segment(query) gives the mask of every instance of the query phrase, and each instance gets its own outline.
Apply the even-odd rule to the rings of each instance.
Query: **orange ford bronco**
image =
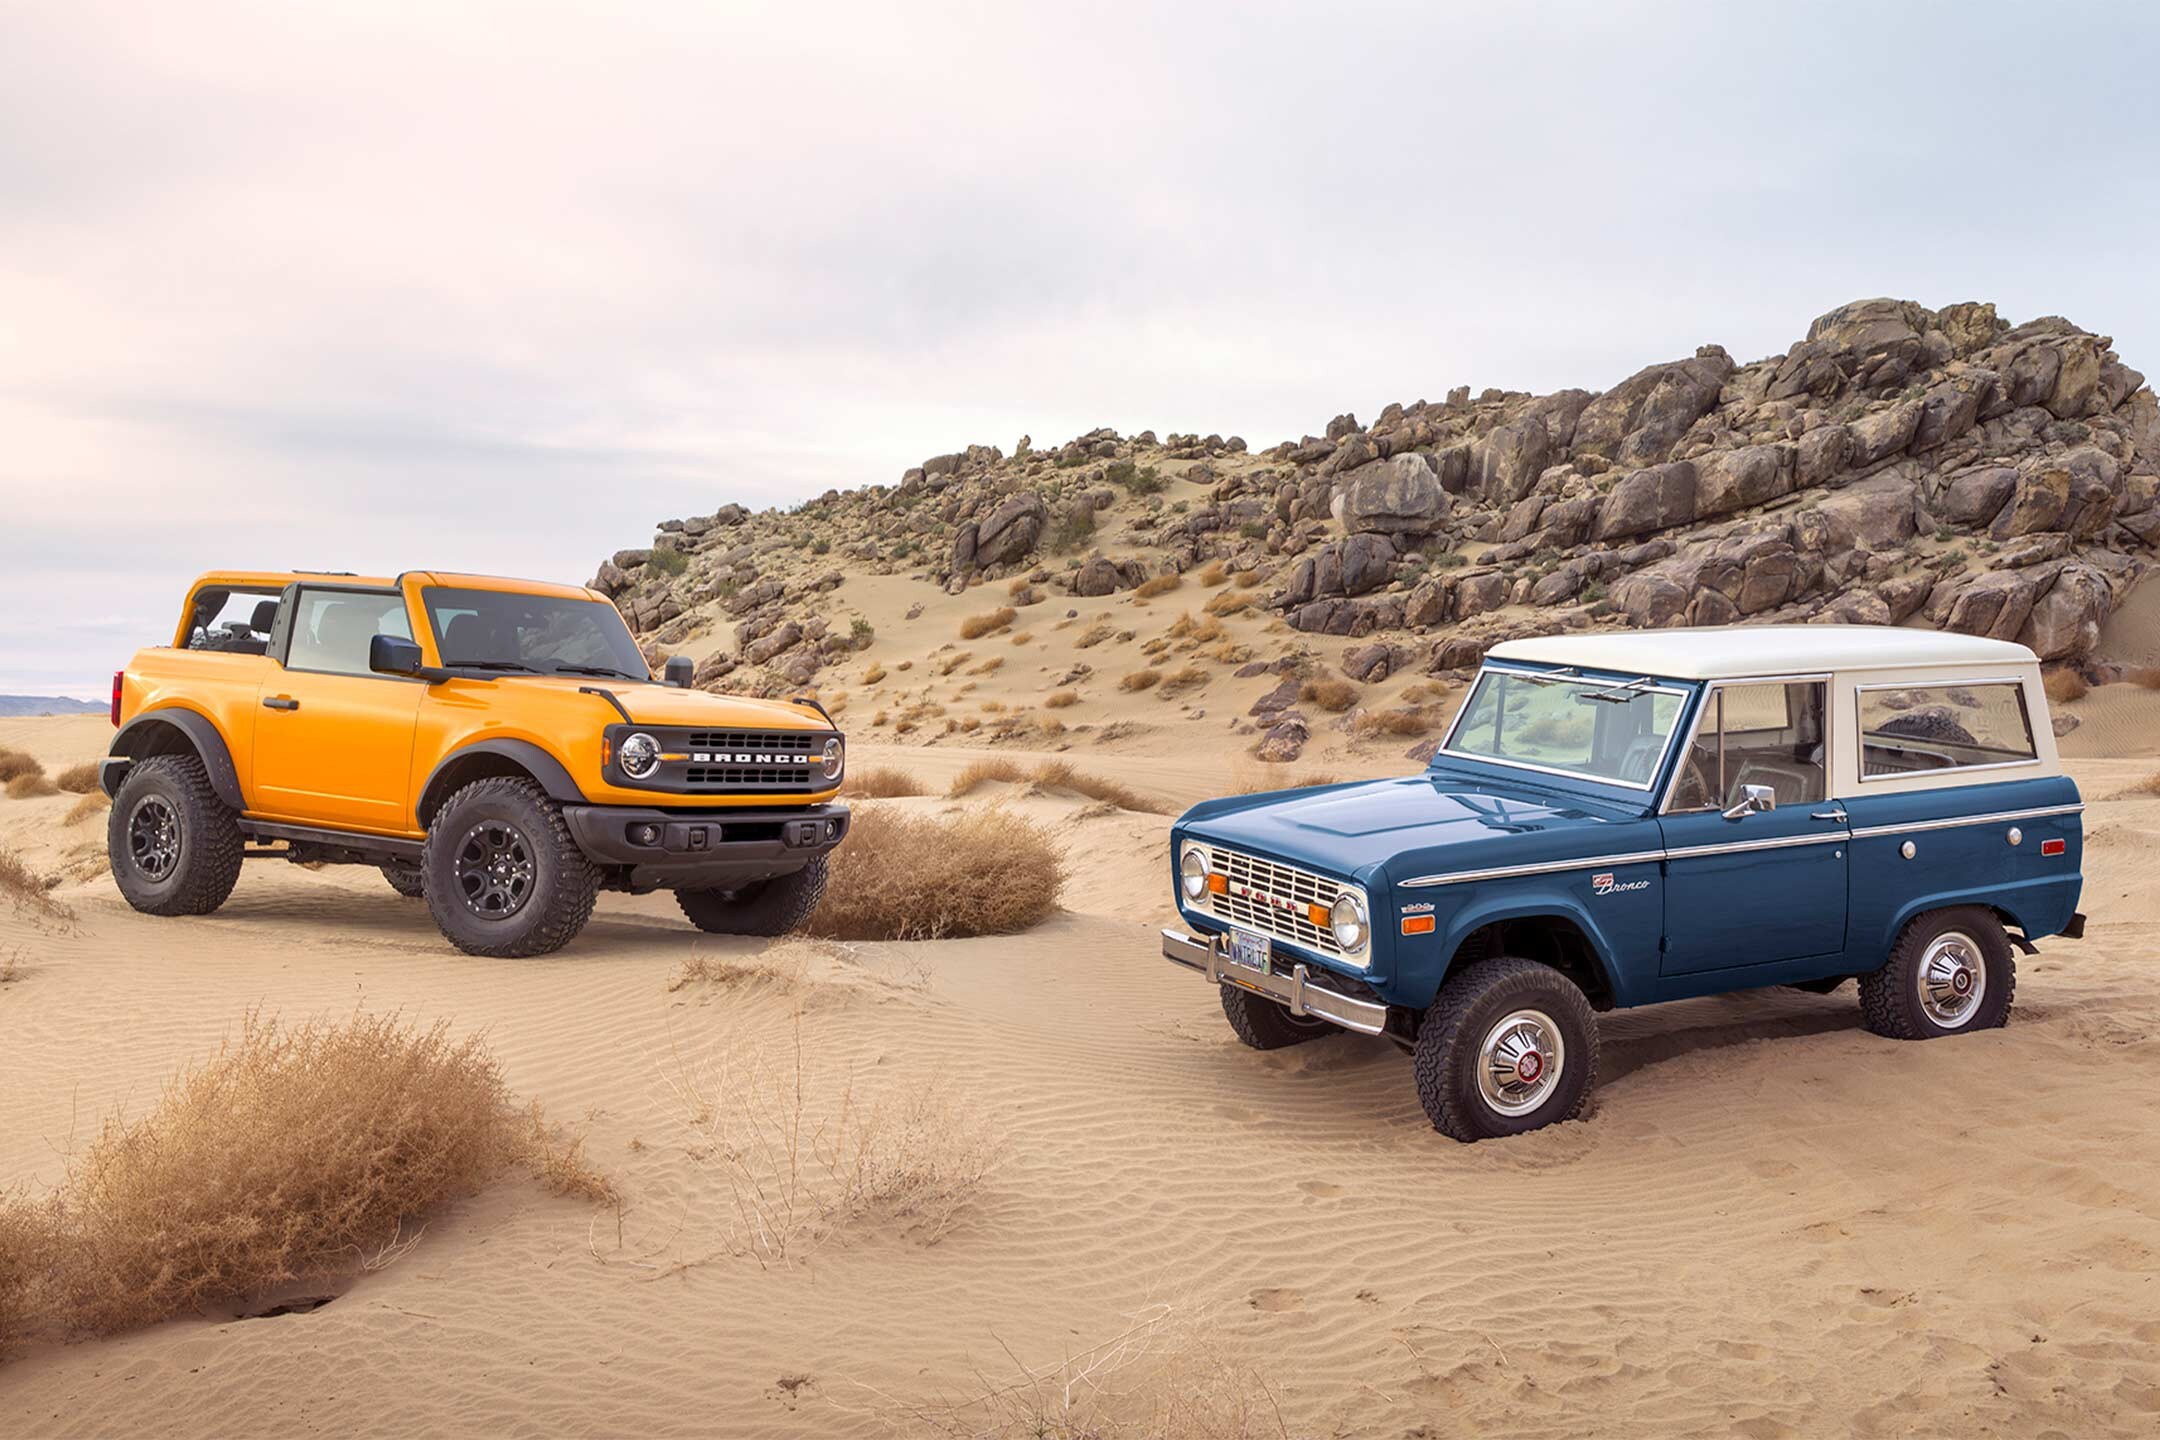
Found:
[[[113,801],[107,840],[117,885],[135,909],[158,915],[208,914],[225,902],[247,857],[377,865],[400,895],[425,898],[443,935],[469,954],[528,957],[562,948],[585,926],[599,889],[673,890],[690,922],[709,932],[779,935],[801,924],[824,893],[828,854],[848,830],[848,810],[833,802],[843,774],[844,739],[815,700],[764,701],[690,690],[691,661],[675,656],[657,682],[614,605],[584,587],[417,571],[389,579],[309,573],[211,572],[192,586],[170,646],[144,649],[113,680],[111,717],[118,731],[99,778]]]

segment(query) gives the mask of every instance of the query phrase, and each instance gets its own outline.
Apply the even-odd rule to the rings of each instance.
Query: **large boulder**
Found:
[[[1852,423],[1849,462],[1855,468],[1863,468],[1903,451],[1912,444],[1924,412],[1924,402],[1914,399],[1871,413]]]
[[[1098,597],[1133,588],[1145,582],[1148,577],[1145,566],[1137,560],[1114,561],[1097,553],[1084,563],[1072,578],[1072,593],[1084,597]]]
[[[1932,514],[1943,522],[1956,526],[1975,526],[1991,522],[2009,499],[2017,485],[2018,473],[2014,467],[2000,464],[1980,464],[1940,476],[1933,481],[1934,493],[1929,504]]]
[[[1047,509],[1040,495],[1032,491],[1024,491],[1008,498],[977,523],[972,562],[982,568],[1017,561],[1032,552],[1039,540],[1047,519]]]
[[[2011,641],[2022,632],[2038,597],[2040,579],[2026,570],[2003,570],[1983,573],[1959,584],[1951,597],[1943,623],[1945,629]]]
[[[1691,522],[1696,518],[1697,472],[1694,462],[1683,461],[1647,467],[1623,478],[1603,500],[1595,533],[1600,541],[1645,534]]]
[[[1575,426],[1574,449],[1598,454],[1626,465],[1647,465],[1665,461],[1677,439],[1716,404],[1721,388],[1735,367],[1721,347],[1705,346],[1693,358],[1647,367],[1588,403],[1580,413]]]
[[[1712,453],[1697,460],[1696,517],[1710,518],[1757,506],[1791,492],[1794,485],[1796,448],[1786,444],[1761,444]]]
[[[1348,475],[1336,500],[1337,517],[1348,531],[1393,534],[1427,534],[1438,528],[1452,502],[1428,461],[1420,454],[1408,453],[1366,465]]]
[[[1553,453],[1548,430],[1542,419],[1532,418],[1499,427],[1474,447],[1471,460],[1471,487],[1488,501],[1510,505],[1526,496],[1535,485]]]
[[[2036,600],[2017,638],[2044,660],[2067,658],[2089,653],[2097,643],[2102,625],[2113,607],[2112,590],[2104,574],[2092,567],[2075,561],[2063,564],[2051,586]]]

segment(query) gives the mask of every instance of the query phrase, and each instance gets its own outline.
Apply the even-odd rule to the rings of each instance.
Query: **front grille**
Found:
[[[830,735],[821,731],[793,731],[759,732],[739,730],[692,730],[685,735],[684,742],[690,750],[760,753],[781,752],[799,754],[816,753]]]
[[[819,730],[680,729],[669,727],[645,727],[659,742],[664,753],[679,753],[686,758],[664,762],[653,776],[625,782],[635,788],[697,795],[734,793],[783,795],[819,793],[835,787],[823,774],[823,748],[835,732]],[[617,743],[630,727],[613,727],[612,737]]]
[[[813,770],[809,767],[779,766],[693,766],[682,770],[682,781],[685,786],[698,789],[721,789],[734,788],[782,792],[793,791],[811,792],[821,788],[830,788],[829,782],[813,783]]]
[[[1297,944],[1326,956],[1342,955],[1329,927],[1314,924],[1306,911],[1311,904],[1326,908],[1351,885],[1289,865],[1220,848],[1209,848],[1211,871],[1224,877],[1229,893],[1217,894],[1210,890],[1205,898],[1207,912],[1235,926]]]

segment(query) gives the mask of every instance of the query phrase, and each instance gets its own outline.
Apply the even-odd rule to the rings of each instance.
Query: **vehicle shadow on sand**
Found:
[[[1850,985],[1828,995],[1813,995],[1780,988],[1739,992],[1609,1014],[1600,1017],[1599,1083],[1609,1083],[1655,1065],[1697,1053],[1734,1047],[1760,1041],[1776,1041],[1860,1030],[1862,1016]]]

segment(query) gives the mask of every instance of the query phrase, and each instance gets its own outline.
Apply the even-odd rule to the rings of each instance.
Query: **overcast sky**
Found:
[[[894,479],[924,456],[972,442],[1053,444],[1093,425],[1244,434],[1256,447],[1456,386],[1596,387],[1714,340],[1744,360],[1784,350],[1819,312],[1858,296],[1993,300],[2013,320],[2056,312],[2115,337],[2127,363],[2160,373],[2160,45],[2148,6],[1921,4],[1030,5],[623,3],[0,3],[0,693],[99,694],[135,647],[169,637],[186,580],[208,567],[461,568],[579,581],[662,518]]]

